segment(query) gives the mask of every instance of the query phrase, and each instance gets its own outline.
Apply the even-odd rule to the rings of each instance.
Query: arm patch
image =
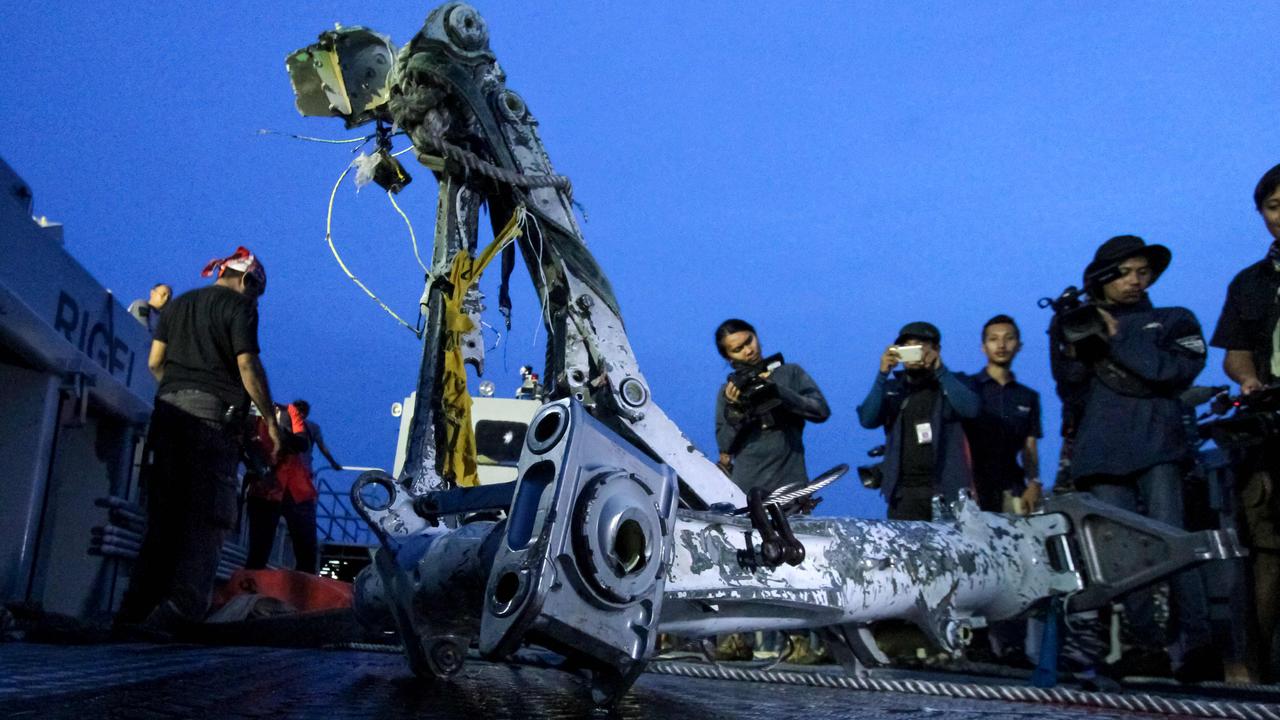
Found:
[[[1197,355],[1205,355],[1207,352],[1205,341],[1201,335],[1191,335],[1176,339],[1175,343],[1179,346]]]

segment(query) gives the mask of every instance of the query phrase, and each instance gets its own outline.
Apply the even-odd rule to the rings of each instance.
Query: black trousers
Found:
[[[236,470],[239,463],[241,436],[237,428],[226,427],[220,419],[225,405],[215,396],[197,391],[182,391],[157,398],[148,434],[141,480],[145,494],[148,527],[116,621],[133,623],[144,622],[161,604],[170,606],[159,617],[178,616],[193,623],[202,620],[208,608],[225,535],[234,523],[237,506]]]
[[[315,574],[317,557],[317,537],[316,504],[314,500],[297,504],[287,497],[282,503],[251,496],[247,500],[246,507],[249,529],[249,545],[246,569],[260,569],[265,568],[273,547],[276,530],[281,516],[285,518],[295,557],[295,570]]]
[[[893,495],[888,504],[887,519],[894,520],[931,521],[933,516],[932,499],[935,493],[932,484],[928,485],[899,485],[894,488]]]

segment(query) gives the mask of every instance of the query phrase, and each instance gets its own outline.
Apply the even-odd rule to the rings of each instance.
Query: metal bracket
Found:
[[[434,524],[442,517],[489,510],[507,510],[510,506],[515,493],[516,482],[505,483],[427,492],[413,499],[413,508],[416,513]]]
[[[481,621],[480,650],[488,657],[505,657],[529,641],[540,642],[593,671],[593,693],[597,702],[606,702],[625,690],[642,671],[655,643],[667,572],[671,563],[677,492],[675,472],[668,466],[655,464],[588,414],[579,402],[565,400],[543,406],[531,421],[519,469],[520,474],[505,530],[489,575]]]
[[[1102,607],[1118,596],[1158,581],[1174,572],[1206,561],[1240,558],[1247,554],[1233,529],[1187,532],[1135,513],[1107,504],[1089,493],[1078,492],[1051,497],[1044,502],[1045,513],[1064,515],[1071,522],[1073,542],[1057,544],[1057,549],[1068,554],[1060,559],[1066,566],[1082,570],[1086,577],[1084,588],[1071,596],[1068,611],[1075,612]]]

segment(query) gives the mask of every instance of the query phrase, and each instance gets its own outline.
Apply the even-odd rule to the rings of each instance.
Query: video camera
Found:
[[[1198,430],[1201,437],[1212,440],[1221,448],[1247,448],[1274,443],[1280,436],[1280,383],[1275,383],[1248,395],[1234,396],[1221,396],[1214,401],[1210,415],[1224,416],[1219,419],[1201,423]]]
[[[750,415],[764,415],[780,405],[782,401],[779,395],[777,386],[770,379],[759,376],[766,372],[771,372],[785,363],[782,354],[777,353],[750,365],[735,363],[735,371],[728,376],[728,381],[739,390],[739,404],[745,407]]]
[[[883,461],[857,467],[858,475],[861,483],[865,488],[874,490],[880,488],[883,483]],[[883,457],[886,451],[886,446],[882,444],[875,447],[867,452],[868,457],[875,458]]]
[[[1106,323],[1095,305],[1084,302],[1085,291],[1073,286],[1067,287],[1057,298],[1043,297],[1036,304],[1041,308],[1049,308],[1053,310],[1060,340],[1076,349],[1077,357],[1086,361],[1105,356],[1108,335]],[[1118,266],[1114,265],[1100,269],[1086,278],[1086,288],[1101,286],[1121,277],[1122,273]]]

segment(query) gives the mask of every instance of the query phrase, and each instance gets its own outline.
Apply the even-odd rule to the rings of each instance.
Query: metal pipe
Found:
[[[805,560],[797,566],[753,567],[738,560],[750,556],[752,528],[746,520],[683,512],[674,532],[675,559],[666,582],[660,628],[666,632],[699,634],[810,627],[819,624],[863,623],[888,618],[910,618],[951,644],[956,625],[976,616],[993,620],[1014,616],[1051,591],[1065,592],[1080,588],[1079,576],[1054,570],[1043,539],[1068,528],[1059,516],[1020,518],[979,512],[963,500],[954,523],[892,522],[842,518],[793,520],[796,536],[805,546]]]

